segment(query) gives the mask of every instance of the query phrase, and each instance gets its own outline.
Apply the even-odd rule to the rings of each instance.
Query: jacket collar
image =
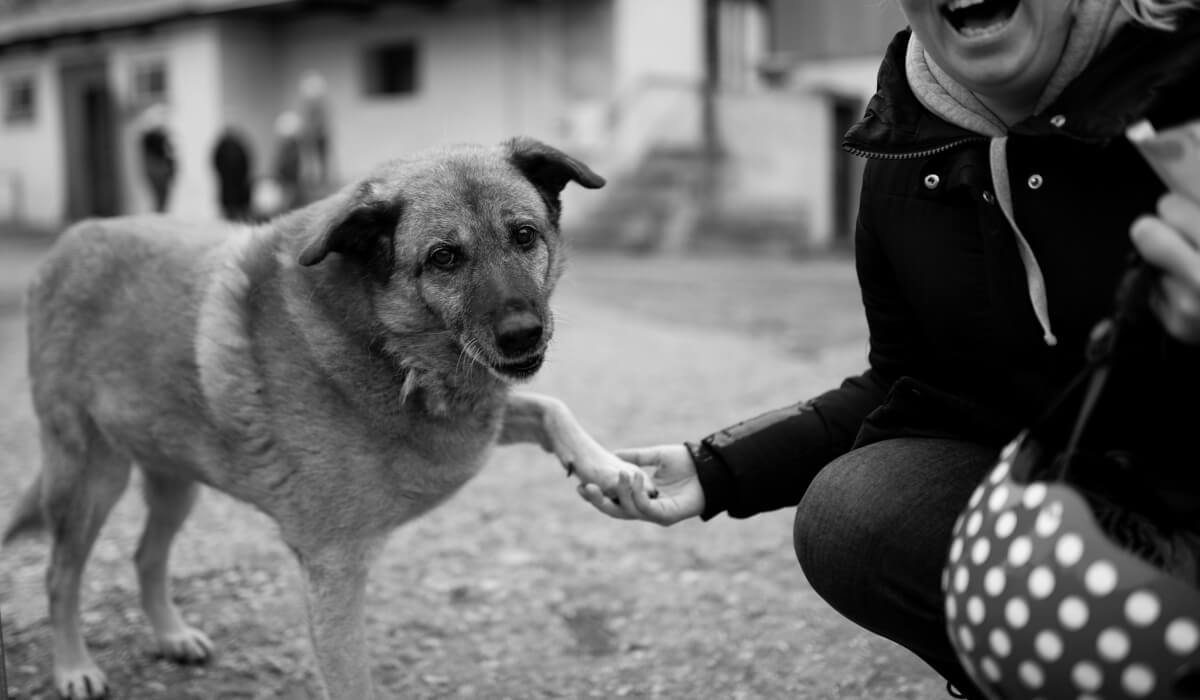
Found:
[[[1174,33],[1152,30],[1130,21],[1046,110],[1011,127],[1014,134],[1064,134],[1083,141],[1103,142],[1123,134],[1126,127],[1157,107],[1161,98],[1185,87],[1184,97],[1194,103],[1196,91],[1200,90],[1200,12],[1188,11],[1181,19],[1180,26]],[[878,91],[869,101],[864,118],[848,131],[842,144],[846,150],[863,155],[887,158],[923,155],[949,149],[962,142],[984,141],[986,137],[942,120],[925,109],[913,94],[905,75],[905,57],[911,30],[905,29],[896,34],[887,50],[878,75]],[[1168,119],[1176,116],[1166,108]]]

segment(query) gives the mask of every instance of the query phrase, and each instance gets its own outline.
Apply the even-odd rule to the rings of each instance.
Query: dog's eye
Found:
[[[430,263],[437,267],[444,269],[448,269],[454,267],[459,261],[459,255],[455,250],[445,247],[439,247],[431,252],[428,259]]]
[[[518,246],[525,247],[532,245],[535,241],[537,237],[537,231],[531,226],[525,225],[517,228],[512,235],[513,240]]]

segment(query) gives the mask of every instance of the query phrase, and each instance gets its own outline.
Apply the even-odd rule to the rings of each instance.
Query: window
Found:
[[[133,69],[131,90],[134,104],[140,106],[146,106],[152,104],[166,102],[168,90],[166,67],[165,62],[161,60],[152,60],[134,64]]]
[[[35,84],[33,77],[26,76],[9,79],[5,85],[4,100],[4,119],[7,124],[19,124],[32,122],[35,117],[35,105],[36,101]]]
[[[414,94],[417,90],[418,53],[416,44],[411,42],[375,46],[366,51],[364,84],[366,94],[373,96],[400,96]]]

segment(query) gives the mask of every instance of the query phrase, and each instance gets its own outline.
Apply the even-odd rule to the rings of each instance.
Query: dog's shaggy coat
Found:
[[[548,298],[563,268],[559,194],[569,181],[594,189],[604,181],[581,162],[534,140],[516,139],[495,148],[459,147],[396,161],[325,199],[256,227],[183,225],[161,217],[136,217],[82,222],[64,233],[29,289],[29,367],[43,453],[43,469],[19,508],[5,539],[44,527],[53,535],[48,577],[56,688],[66,698],[97,698],[107,693],[107,681],[85,648],[79,622],[79,590],[84,564],[100,527],[136,465],[143,471],[148,520],[135,555],[142,602],[162,651],[175,659],[204,660],[213,648],[207,637],[184,622],[168,595],[166,570],[169,547],[203,483],[226,492],[270,514],[303,568],[312,643],[328,696],[356,700],[373,697],[363,633],[363,597],[368,568],[389,531],[443,501],[480,470],[495,442],[534,441],[551,451],[582,479],[611,486],[627,466],[605,453],[580,429],[560,402],[538,395],[509,393],[509,384],[537,372],[553,330]]]

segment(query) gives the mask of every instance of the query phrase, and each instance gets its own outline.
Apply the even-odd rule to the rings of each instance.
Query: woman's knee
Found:
[[[989,448],[950,441],[912,439],[881,442],[853,451],[829,464],[812,481],[796,511],[793,540],[797,559],[811,587],[838,610],[853,618],[871,614],[874,607],[893,597],[905,598],[930,586],[935,587],[948,544],[954,518],[991,459]]]

